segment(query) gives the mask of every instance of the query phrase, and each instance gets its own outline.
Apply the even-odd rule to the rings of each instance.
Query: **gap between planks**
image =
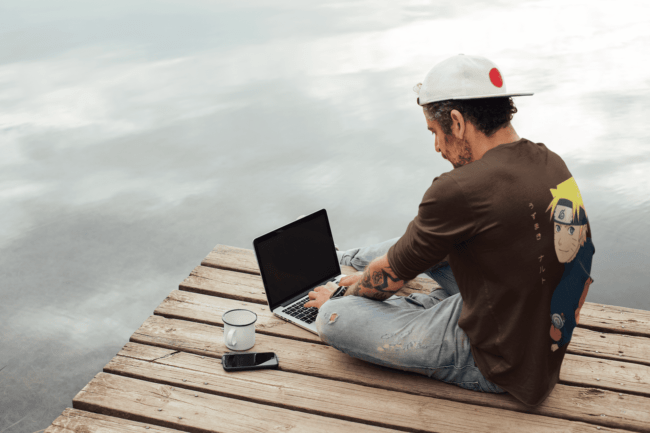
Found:
[[[109,432],[140,433],[144,432],[151,433],[178,433],[179,430],[162,427],[149,423],[141,423],[133,420],[84,411],[72,408],[66,408],[59,417],[55,419],[51,425],[43,433],[105,433]]]

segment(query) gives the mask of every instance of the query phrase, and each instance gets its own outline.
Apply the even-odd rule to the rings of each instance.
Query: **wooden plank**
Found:
[[[644,365],[634,364],[626,362],[605,360],[590,357],[571,355],[566,355],[561,369],[560,380],[564,383],[590,386],[621,391],[625,390],[650,396],[650,369]],[[650,412],[650,402],[647,407]]]
[[[356,433],[361,429],[368,432],[387,433],[394,431],[374,426],[362,425],[353,422],[234,399],[208,393],[155,383],[101,372],[97,374],[73,399],[74,408],[158,425],[188,432],[208,432],[241,433],[277,431],[316,432],[337,432]]]
[[[650,338],[599,332],[581,328],[575,328],[571,341],[567,350],[569,353],[613,360],[650,365]]]
[[[63,412],[43,433],[106,433],[111,432],[140,433],[145,431],[148,433],[176,433],[180,430],[171,429],[154,425],[150,423],[142,423],[127,419],[108,416],[71,408],[67,408]]]
[[[217,245],[200,264],[204,266],[212,267],[257,275],[260,274],[258,264],[253,250],[234,247],[223,245]]]
[[[598,331],[606,332],[610,332],[614,331],[618,333],[641,336],[650,336],[650,311],[585,302],[581,310],[579,326]]]
[[[396,392],[276,370],[266,370],[231,373],[225,372],[218,360],[181,352],[150,363],[149,346],[135,345],[125,352],[127,356],[116,355],[104,368],[105,372],[203,392],[296,410],[400,430],[429,432],[444,431],[454,432],[533,431],[564,431],[579,430],[588,425],[571,421],[449,401],[440,399]],[[610,427],[619,428],[614,418],[594,417],[592,413],[588,421],[608,421]],[[650,417],[646,415],[645,423],[630,424],[631,427],[646,428]],[[136,359],[140,353],[143,359]],[[590,431],[596,430],[590,424]]]
[[[589,302],[585,302],[581,311],[579,327],[606,332],[650,337],[650,312],[643,310],[602,305]],[[222,245],[217,245],[202,262],[201,266],[224,269],[251,274],[259,276],[259,269],[253,250],[233,247]],[[426,293],[431,292],[429,286],[438,284],[429,279],[418,278],[417,283],[421,285]]]
[[[173,291],[156,309],[154,314],[166,317],[194,321],[223,327],[221,316],[228,310],[243,307],[255,312],[259,317],[255,327],[260,333],[322,344],[318,336],[280,319],[271,313],[267,307],[259,304],[220,298],[182,291]],[[571,343],[568,348],[568,353],[650,365],[650,338],[612,334],[607,334],[585,329],[575,328]]]
[[[433,395],[429,391],[442,383],[432,379],[424,381],[421,375],[413,374],[408,380],[405,372],[379,366],[348,356],[327,345],[305,342],[259,334],[257,334],[255,347],[250,351],[261,352],[276,352],[281,360],[281,369],[288,371],[345,381],[382,388],[467,402],[475,402],[465,398],[475,398],[476,392],[463,393],[461,389],[454,386],[441,394]],[[192,322],[165,318],[151,315],[131,337],[131,342],[145,344],[203,355],[220,357],[224,353],[229,351],[223,341],[223,328]],[[650,374],[650,368],[646,366],[622,363],[626,368],[617,367],[603,372],[602,383],[609,386],[604,386],[598,381],[598,387],[626,394],[650,395],[650,389],[647,385]],[[563,380],[565,372],[564,366],[559,377]],[[593,379],[590,375],[584,379],[590,383]],[[573,368],[575,364],[567,364],[567,370]],[[575,355],[566,355],[564,360],[570,359]],[[579,373],[570,377],[580,377]],[[495,395],[490,395],[489,399],[494,399]]]
[[[202,294],[262,304],[267,304],[263,283],[260,275],[253,275],[245,273],[201,266],[197,266],[185,280],[180,283],[179,289]]]

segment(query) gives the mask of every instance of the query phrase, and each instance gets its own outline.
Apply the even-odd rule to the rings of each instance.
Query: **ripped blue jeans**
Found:
[[[475,365],[468,337],[458,324],[463,301],[451,269],[446,262],[441,262],[424,273],[442,286],[429,294],[413,293],[407,297],[393,296],[382,302],[356,296],[348,296],[327,301],[320,309],[315,322],[322,341],[350,356],[387,367],[418,373],[467,389],[495,393],[506,392],[485,378]],[[372,246],[337,252],[341,264],[351,266],[362,271],[375,258],[384,255],[399,238],[395,238]]]

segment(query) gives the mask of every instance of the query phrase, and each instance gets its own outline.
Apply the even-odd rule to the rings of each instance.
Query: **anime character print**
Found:
[[[564,264],[564,270],[562,278],[553,293],[550,309],[550,337],[554,342],[551,346],[551,350],[555,351],[570,342],[573,331],[579,320],[580,309],[584,303],[589,287],[593,280],[590,276],[591,265],[594,248],[591,237],[587,238],[588,220],[581,194],[573,177],[550,189],[553,198],[547,209],[551,211],[550,218],[553,224],[555,250],[558,261]]]

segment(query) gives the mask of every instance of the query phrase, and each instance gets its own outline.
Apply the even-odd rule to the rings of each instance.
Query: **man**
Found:
[[[594,251],[588,221],[558,214],[556,220],[544,218],[557,188],[573,177],[560,157],[545,146],[519,137],[510,122],[516,110],[511,98],[532,93],[507,93],[501,72],[489,59],[461,54],[438,63],[417,88],[428,128],[435,137],[435,148],[455,169],[436,178],[423,197],[418,213],[402,237],[369,247],[338,252],[341,262],[365,272],[342,279],[340,284],[347,287],[343,297],[330,286],[320,286],[310,293],[306,306],[320,308],[316,323],[321,339],[344,353],[373,363],[419,373],[472,390],[497,393],[508,392],[528,406],[541,404],[555,386],[570,335],[552,331],[560,322],[556,314],[578,314],[584,295],[576,302],[576,293],[585,294]],[[556,251],[556,244],[571,242],[575,234],[554,236],[557,219],[564,225],[581,224],[578,242],[589,241],[568,263],[564,247]],[[394,296],[406,282],[424,272],[442,286],[428,295],[417,293],[404,297]],[[555,288],[569,297],[569,302],[559,302],[562,311],[552,311]],[[565,267],[572,263],[571,278],[564,279]],[[567,203],[558,200],[552,212]]]

